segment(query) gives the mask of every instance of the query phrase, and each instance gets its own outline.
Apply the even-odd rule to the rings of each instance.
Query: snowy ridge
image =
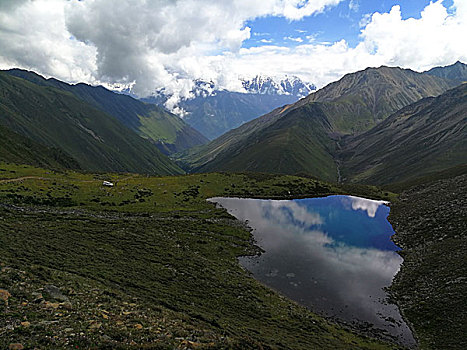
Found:
[[[251,93],[273,95],[290,95],[300,97],[306,96],[317,89],[314,84],[304,82],[299,78],[295,76],[290,77],[286,76],[282,79],[275,79],[271,77],[265,77],[257,75],[257,76],[250,80],[242,79],[242,84],[247,93]]]
[[[280,78],[274,78],[267,76],[262,76],[258,75],[251,79],[239,78],[244,91],[231,91],[234,92],[241,92],[249,94],[272,95],[288,95],[300,98],[304,97],[316,90],[316,86],[311,83],[305,83],[299,78],[295,76]],[[217,91],[229,91],[218,86],[211,80],[196,79],[188,96],[182,97],[182,100],[189,100],[197,98],[206,98],[210,96],[215,96]],[[150,96],[159,103],[164,103],[172,97],[173,93],[167,93],[166,88],[159,88]]]

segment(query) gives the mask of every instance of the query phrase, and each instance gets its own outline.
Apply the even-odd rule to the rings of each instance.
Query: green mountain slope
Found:
[[[467,162],[467,84],[463,84],[435,98],[426,98],[402,109],[371,130],[361,135],[344,140],[342,145],[343,149],[342,154],[343,176],[354,182],[381,184],[404,181],[433,172],[449,168]]]
[[[467,65],[459,61],[458,61],[452,65],[447,66],[443,67],[435,67],[423,73],[443,78],[454,80],[460,83],[467,82]]]
[[[354,73],[348,74],[338,81],[330,84],[305,98],[300,104],[306,104],[312,102],[322,102],[327,115],[334,131],[344,134],[353,134],[368,130],[383,120],[391,114],[404,107],[425,97],[436,96],[457,85],[457,81],[452,81],[400,68],[383,66],[378,68],[370,68]]]
[[[5,127],[0,125],[0,161],[19,164],[28,164],[51,169],[79,169],[80,167],[76,160],[69,156],[59,149],[55,148],[49,148],[19,134],[12,131]]]
[[[282,117],[281,110],[277,110],[242,126],[228,133],[209,144],[210,153],[204,154],[191,170],[198,172],[223,171],[244,171],[282,173],[291,173],[308,172],[325,179],[335,180],[336,174],[335,164],[330,153],[333,147],[333,143],[327,136],[329,125],[325,116],[318,104],[311,104],[306,106],[307,114],[300,110],[291,112],[286,118]],[[195,152],[186,154],[190,157],[195,156]],[[206,162],[211,156],[212,160]]]
[[[118,120],[141,136],[150,140],[157,145],[165,153],[169,153],[181,151],[208,142],[207,138],[184,122],[181,118],[155,105],[144,103],[129,96],[115,93],[108,90],[101,86],[94,87],[83,83],[71,85],[52,78],[46,79],[36,73],[17,69],[13,69],[5,72],[9,74],[28,80],[38,85],[49,86],[70,92],[79,98],[98,109],[117,118]]]
[[[159,174],[179,174],[183,171],[161,154],[155,146],[143,139],[109,115],[87,104],[70,93],[50,87],[37,85],[22,79],[0,71],[0,112],[2,116],[0,123],[10,129],[35,141],[50,147],[59,148],[76,160],[82,169],[96,171],[126,171]]]
[[[452,81],[398,68],[381,67],[368,69],[345,76],[340,80],[327,86],[292,105],[285,106],[225,134],[208,144],[177,155],[178,162],[187,170],[196,172],[219,171],[248,171],[290,173],[308,173],[326,180],[335,181],[339,178],[334,153],[339,144],[335,142],[344,134],[351,134],[361,132],[382,121],[395,111],[424,97],[440,94],[457,83]]]

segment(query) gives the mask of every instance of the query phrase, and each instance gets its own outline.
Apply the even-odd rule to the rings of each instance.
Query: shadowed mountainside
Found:
[[[404,261],[399,272],[396,276],[390,289],[404,315],[413,325],[421,349],[431,350],[444,349],[465,349],[467,345],[467,335],[465,328],[467,317],[465,310],[467,295],[465,252],[467,248],[466,226],[467,210],[466,192],[467,186],[467,174],[465,166],[462,175],[451,177],[447,173],[441,174],[444,178],[419,185],[404,191],[391,207],[389,219],[396,232],[393,238],[394,242],[403,249],[401,253]],[[462,169],[458,168],[455,173]]]
[[[76,160],[66,154],[62,150],[55,148],[50,148],[36,142],[26,137],[12,131],[5,127],[0,125],[0,161],[19,164],[26,164],[53,169],[79,169],[80,167]]]
[[[53,78],[46,79],[36,73],[18,69],[13,69],[4,72],[25,79],[38,85],[55,87],[61,90],[69,92],[90,105],[108,114],[113,116],[126,126],[131,129],[144,138],[146,138],[155,144],[165,153],[179,152],[188,148],[206,143],[208,139],[187,124],[179,117],[155,105],[144,103],[129,96],[115,93],[101,86],[94,87],[83,83],[72,85],[62,82]]]
[[[467,82],[467,65],[459,61],[451,65],[443,67],[435,67],[423,73],[430,75],[448,79],[454,80],[460,83]]]
[[[366,133],[343,140],[342,145],[342,175],[352,182],[382,184],[404,181],[417,177],[452,167],[466,162],[467,146],[467,83],[446,92],[438,97],[425,98],[400,110]]]
[[[75,159],[83,170],[102,171],[126,171],[157,174],[179,174],[183,172],[148,141],[143,139],[119,122],[113,117],[85,103],[70,93],[46,86],[37,85],[22,79],[0,71],[0,110],[2,117],[0,123],[13,131],[49,147],[58,148]]]

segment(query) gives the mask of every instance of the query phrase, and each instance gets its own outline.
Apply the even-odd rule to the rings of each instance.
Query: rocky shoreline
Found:
[[[405,318],[412,327],[421,349],[467,349],[467,336],[465,330],[467,319],[465,308],[467,304],[467,266],[464,255],[467,250],[467,200],[465,195],[467,187],[467,174],[416,186],[403,192],[397,201],[392,204],[389,220],[397,233],[393,237],[394,242],[403,249],[400,253],[404,261],[390,288],[391,293]]]

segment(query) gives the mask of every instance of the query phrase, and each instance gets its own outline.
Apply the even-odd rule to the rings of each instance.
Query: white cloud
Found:
[[[350,0],[348,5],[350,10],[356,12],[359,10],[360,5],[358,0]]]
[[[464,1],[454,0],[455,14],[449,15],[441,0],[430,4],[422,11],[420,20],[411,18],[402,20],[399,6],[394,6],[389,13],[374,13],[371,20],[362,31],[363,42],[359,46],[364,46],[365,50],[371,53],[385,64],[396,65],[422,70],[430,68],[435,65],[439,65],[451,63],[458,59],[467,60],[467,42],[464,37],[467,32],[467,7]]]
[[[2,2],[0,8],[0,67],[4,68],[17,67],[22,67],[38,71],[45,75],[76,82],[80,81],[95,82],[92,72],[96,69],[95,60],[96,48],[73,39],[66,29],[64,12],[65,4],[62,0],[11,1]]]
[[[283,38],[285,39],[283,40],[290,40],[290,41],[302,43],[303,41],[304,40],[300,37],[294,37],[288,36]]]
[[[335,0],[306,1],[302,0],[233,1],[227,0],[159,0],[155,1],[133,0],[115,2],[114,0],[1,0],[0,5],[0,68],[19,67],[35,70],[45,75],[69,81],[84,81],[92,83],[123,84],[134,84],[135,93],[146,94],[158,87],[163,86],[179,95],[185,95],[191,84],[194,73],[218,76],[222,65],[214,56],[238,52],[244,40],[250,37],[250,29],[244,25],[247,20],[268,15],[282,16],[288,19],[300,19],[341,1]],[[202,65],[194,70],[191,66],[194,62]]]
[[[259,49],[255,48],[241,51],[231,63],[234,68],[240,70],[245,74],[256,72],[261,72],[265,74],[294,74],[303,79],[311,81],[320,87],[343,76],[347,73],[356,71],[371,66],[376,67],[382,65],[400,66],[420,71],[426,70],[436,66],[451,64],[458,60],[467,62],[467,42],[463,36],[467,31],[467,3],[460,0],[455,0],[452,11],[448,12],[442,1],[433,2],[426,6],[419,19],[402,19],[399,6],[394,6],[389,13],[377,13],[367,16],[361,32],[361,42],[352,48],[343,40],[333,43],[315,42],[313,36],[309,38],[310,42],[292,47],[271,47]]]
[[[303,17],[312,15],[318,13],[323,12],[326,8],[338,5],[342,0],[285,0],[283,1],[279,1],[275,3],[273,14],[286,17],[287,19],[296,20],[302,19]]]
[[[264,212],[273,212],[274,216],[270,220],[278,224],[290,224],[292,221],[295,226],[301,226],[307,228],[323,224],[323,218],[317,213],[311,212],[305,207],[299,205],[296,201],[280,200],[263,200],[261,203],[261,210]]]
[[[258,74],[279,75],[294,75],[314,83],[319,87],[339,78],[344,74],[371,66],[396,65],[417,70],[425,70],[437,65],[451,64],[458,60],[467,62],[467,42],[463,36],[467,31],[467,3],[463,0],[455,0],[452,10],[448,12],[442,1],[433,2],[426,6],[419,19],[402,19],[399,6],[394,6],[389,13],[376,13],[362,17],[360,43],[352,48],[343,40],[332,43],[316,43],[314,33],[308,33],[307,42],[300,38],[292,38],[298,43],[293,47],[272,45],[264,41],[256,47],[242,48],[242,43],[252,35],[246,21],[265,16],[280,16],[290,20],[298,20],[337,5],[343,0],[235,0],[159,0],[155,1],[133,0],[124,1],[104,0],[23,0],[19,1],[1,0],[0,5],[0,68],[20,67],[34,70],[47,76],[53,76],[66,81],[125,85],[132,84],[136,94],[145,95],[161,87],[174,94],[170,102],[174,109],[178,99],[189,96],[195,78],[211,79],[222,88],[242,91],[238,76],[254,76]],[[355,6],[359,2],[351,1],[348,6]]]
[[[362,28],[366,27],[371,21],[372,17],[372,14],[370,13],[368,13],[363,15],[359,22],[359,27]]]

